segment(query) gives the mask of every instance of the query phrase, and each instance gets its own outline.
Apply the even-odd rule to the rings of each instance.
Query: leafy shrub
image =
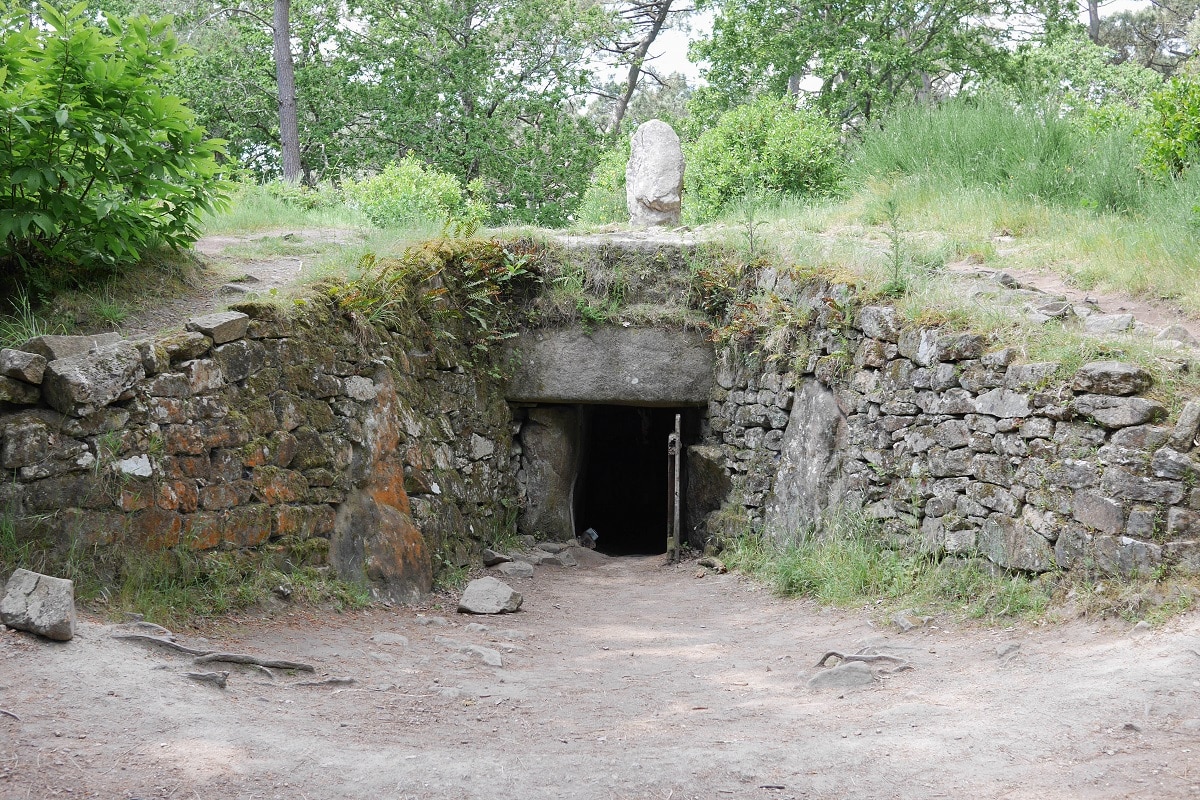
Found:
[[[602,155],[592,175],[591,181],[583,196],[577,215],[581,222],[593,224],[604,224],[628,221],[628,210],[626,200],[626,169],[629,157],[629,144],[627,139]]]
[[[0,5],[0,174],[9,188],[0,204],[0,266],[41,293],[97,278],[137,259],[151,245],[186,246],[198,237],[198,214],[213,209],[223,198],[222,184],[214,180],[222,141],[207,140],[181,99],[163,94],[161,86],[182,53],[165,20],[154,22],[144,16],[119,21],[112,16],[101,26],[92,23],[82,3],[64,15],[45,3],[39,3],[40,21],[35,25],[28,10]]]
[[[1200,79],[1188,76],[1173,78],[1170,82],[1153,93],[1150,98],[1152,113],[1150,119],[1141,127],[1140,132],[1147,145],[1146,161],[1150,168],[1161,174],[1178,175],[1200,158]]]
[[[828,121],[814,111],[793,108],[789,100],[764,95],[748,105],[740,106],[721,115],[716,124],[686,148],[686,208],[690,205],[692,214],[703,220],[713,218],[730,200],[756,190],[797,195],[828,195],[836,189],[843,173],[838,132]]]
[[[472,209],[482,217],[482,210],[469,205],[461,185],[455,176],[427,167],[410,154],[400,161],[389,164],[381,173],[361,181],[348,181],[343,190],[348,201],[355,205],[375,224],[383,227],[409,224],[422,221],[437,221],[460,215]]]

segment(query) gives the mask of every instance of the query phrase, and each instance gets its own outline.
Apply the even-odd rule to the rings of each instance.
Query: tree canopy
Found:
[[[933,4],[918,0],[842,0],[825,4],[791,0],[707,0],[715,15],[712,37],[694,43],[694,53],[712,63],[706,75],[713,88],[731,104],[750,87],[769,92],[798,94],[811,82],[814,104],[846,122],[869,119],[897,100],[919,98],[963,88],[984,75],[1003,69],[1012,46],[1044,29],[1049,21],[1062,19],[1064,12],[1055,0],[945,0]]]

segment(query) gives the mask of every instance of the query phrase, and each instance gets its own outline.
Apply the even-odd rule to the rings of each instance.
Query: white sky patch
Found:
[[[660,35],[651,52],[660,55],[652,63],[655,70],[664,75],[679,72],[686,76],[690,86],[701,86],[705,83],[699,75],[705,64],[691,61],[688,57],[689,44],[695,40],[708,37],[712,30],[714,12],[709,10],[692,16],[689,21],[690,30],[668,30]],[[1109,0],[1100,4],[1101,18],[1126,10],[1134,10],[1151,6],[1150,0]],[[1088,20],[1087,3],[1080,2],[1079,22],[1086,24]]]

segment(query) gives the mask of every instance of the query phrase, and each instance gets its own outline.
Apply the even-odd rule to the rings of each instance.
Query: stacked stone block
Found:
[[[388,565],[389,548],[372,547],[372,536],[395,534],[368,528],[415,528],[420,539],[405,551],[421,560],[468,561],[497,523],[500,498],[513,492],[508,460],[494,457],[511,447],[508,409],[496,390],[462,369],[411,349],[408,343],[315,302],[290,317],[262,304],[245,304],[234,311],[191,320],[183,332],[131,343],[115,337],[41,337],[16,350],[0,351],[3,404],[0,416],[0,508],[15,522],[19,535],[89,545],[125,544],[132,547],[251,548],[285,537],[353,540],[359,552],[330,556],[340,574],[381,585],[400,580],[409,596],[415,588]],[[345,513],[344,504],[365,492],[400,515],[390,522]],[[428,584],[426,564],[417,583]]]
[[[794,391],[798,381],[817,380],[832,392],[840,412],[836,452],[828,455],[838,469],[841,496],[878,521],[892,545],[952,556],[983,557],[1004,568],[1032,572],[1077,568],[1124,574],[1148,574],[1166,562],[1186,571],[1200,572],[1200,464],[1194,454],[1200,422],[1200,400],[1187,403],[1172,424],[1162,403],[1142,394],[1151,388],[1151,375],[1134,364],[1094,362],[1064,377],[1059,363],[1019,363],[1016,348],[992,347],[979,335],[904,327],[890,306],[860,308],[852,326],[838,325],[833,338],[817,313],[807,339],[817,344],[798,374],[750,374],[746,368],[725,370],[709,410],[708,438],[723,449],[738,501],[758,521],[780,476],[771,466],[788,461],[779,457]],[[732,354],[725,353],[721,363],[736,363]],[[839,369],[822,367],[839,360]]]

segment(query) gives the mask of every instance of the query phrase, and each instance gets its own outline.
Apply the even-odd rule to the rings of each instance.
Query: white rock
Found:
[[[123,459],[117,463],[118,470],[127,475],[138,477],[151,477],[153,473],[152,465],[149,457],[145,454]]]
[[[631,140],[631,152],[626,172],[627,207],[634,226],[678,225],[680,217],[684,170],[684,158],[678,137],[669,124],[659,120],[650,120],[638,127]]]
[[[458,603],[458,611],[462,613],[483,614],[495,614],[518,611],[523,600],[522,595],[498,579],[491,577],[486,577],[470,581]]]

